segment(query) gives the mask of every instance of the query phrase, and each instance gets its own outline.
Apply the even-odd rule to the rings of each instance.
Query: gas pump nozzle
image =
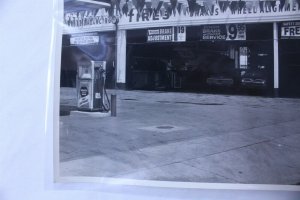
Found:
[[[101,103],[103,108],[103,112],[104,111],[108,112],[110,109],[110,104],[108,96],[106,91],[105,84],[106,75],[106,71],[103,67],[99,67],[97,71],[100,82],[99,80],[98,85],[98,91],[100,91],[101,99]],[[105,96],[108,103],[106,105],[105,102]]]

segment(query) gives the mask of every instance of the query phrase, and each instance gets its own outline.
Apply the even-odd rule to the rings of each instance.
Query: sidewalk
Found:
[[[261,97],[217,95],[188,93],[133,91],[121,91],[117,91],[117,117],[95,117],[83,114],[75,114],[60,116],[60,168],[62,176],[90,176],[127,178],[149,180],[182,181],[230,183],[279,184],[300,184],[300,99],[265,98]],[[61,88],[61,107],[65,110],[76,109],[76,90],[69,88]]]

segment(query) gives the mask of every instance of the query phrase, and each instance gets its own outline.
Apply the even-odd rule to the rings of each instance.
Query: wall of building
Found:
[[[276,22],[277,27],[281,21],[296,20],[300,20],[300,6],[299,1],[295,0],[287,1],[201,1],[177,0],[165,1],[162,0],[141,1],[130,1],[121,0],[119,1],[113,1],[110,8],[91,9],[83,11],[73,12],[69,12],[66,10],[64,14],[65,32],[69,34],[83,32],[115,30],[116,28],[123,33],[118,34],[118,42],[117,46],[119,54],[117,63],[118,69],[117,75],[119,84],[123,86],[126,82],[126,77],[132,77],[126,70],[126,64],[128,64],[128,60],[126,57],[126,47],[127,39],[125,30],[151,29],[151,27],[185,27],[189,29],[209,24],[233,24],[240,23],[244,24],[267,23],[271,23]],[[270,80],[268,86],[273,85],[276,92],[279,85],[278,64],[277,55],[274,59],[275,72],[270,69],[268,73],[274,73],[273,81],[269,76]],[[118,16],[119,21],[117,25],[112,24],[112,17]],[[267,40],[273,40],[273,47],[278,40],[274,38],[268,38]],[[277,48],[269,55],[278,54]],[[246,38],[253,42],[256,38]],[[137,43],[140,38],[135,38]],[[236,67],[239,59],[236,59]],[[195,41],[199,40],[200,35]],[[259,43],[267,42],[266,40]],[[279,33],[281,31],[276,28]]]

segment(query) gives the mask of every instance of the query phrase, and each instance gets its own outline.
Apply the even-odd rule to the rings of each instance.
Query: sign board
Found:
[[[72,36],[70,39],[70,44],[73,45],[82,45],[95,44],[99,43],[99,36],[93,35],[85,35],[81,36]]]
[[[81,97],[85,97],[88,96],[89,92],[88,93],[88,88],[84,86],[80,88],[80,95]]]
[[[175,26],[177,27],[173,27],[174,31],[174,41],[181,42],[185,42],[186,40],[186,27],[184,26]]]
[[[246,40],[246,25],[244,24],[229,24],[227,25],[206,25],[201,27],[200,32],[200,40],[208,40],[212,41],[219,40]]]
[[[283,22],[281,25],[281,39],[300,39],[300,21],[296,21],[292,22]]]
[[[164,0],[138,0],[114,0],[113,3],[117,9],[113,12],[105,7],[101,8],[100,7],[65,10],[64,15],[64,23],[68,28],[89,27],[101,27],[105,26],[111,29],[113,14],[119,16],[119,27],[123,29],[129,29],[144,28],[159,22],[170,24],[169,26],[176,26],[180,21],[180,24],[189,25],[197,25],[203,22],[207,24],[213,23],[217,21],[221,24],[233,20],[242,20],[242,22],[257,22],[257,23],[281,20],[290,19],[299,19],[300,5],[299,0],[218,0],[220,1],[212,0]]]
[[[147,42],[181,42],[186,41],[186,27],[184,26],[179,26],[177,27],[165,27],[148,29],[147,32]]]
[[[248,67],[248,54],[249,50],[248,47],[239,47],[239,59],[240,57],[239,61],[240,69],[247,69]]]
[[[161,27],[163,28],[148,29],[147,32],[147,42],[172,42],[173,40],[173,28],[171,27]]]

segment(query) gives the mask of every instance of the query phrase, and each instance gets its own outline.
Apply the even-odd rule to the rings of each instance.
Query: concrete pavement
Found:
[[[76,90],[71,88],[61,88],[61,108],[64,115],[60,117],[60,172],[62,176],[84,176],[117,177],[148,180],[183,181],[229,183],[282,184],[300,184],[300,99],[267,98],[263,97],[185,93],[136,91],[117,91],[117,117],[98,117],[82,114],[74,114],[68,115],[67,111],[76,109]]]

